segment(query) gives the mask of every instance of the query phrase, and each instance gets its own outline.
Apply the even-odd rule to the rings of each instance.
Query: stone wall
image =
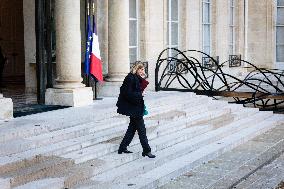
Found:
[[[248,34],[247,33],[248,47],[248,55],[247,60],[251,62],[260,67],[273,68],[274,66],[275,56],[273,50],[273,46],[275,46],[274,36],[275,30],[274,23],[273,4],[274,2],[270,0],[263,0],[261,1],[248,1],[248,26],[247,30]]]
[[[251,1],[236,0],[235,14],[236,22],[236,38],[235,42],[236,46],[235,54],[241,54],[243,58],[259,66],[271,68],[275,66],[275,29],[274,25],[275,19],[275,5],[271,0]],[[149,73],[150,89],[154,89],[155,66],[159,53],[166,47],[167,37],[167,0],[140,0],[139,12],[140,50],[140,60],[149,62]],[[179,0],[179,49],[184,50],[191,49],[202,50],[202,0]],[[212,0],[212,8],[211,6],[212,15],[211,24],[212,22],[211,34],[212,56],[219,56],[221,62],[228,60],[229,50],[229,0]],[[24,6],[25,46],[25,60],[26,68],[25,70],[27,91],[36,92],[35,54],[34,7],[34,0],[23,0]],[[107,1],[93,0],[96,6],[95,9],[96,20],[104,72],[104,74],[109,74],[109,59],[111,58],[109,52],[110,47],[109,38],[109,22],[108,12],[109,6]],[[82,61],[84,63],[85,41],[85,23],[83,22],[85,14],[84,10],[85,2],[81,1]],[[235,67],[234,72],[238,74],[246,70]],[[245,3],[247,3],[247,21],[244,15],[246,12]]]

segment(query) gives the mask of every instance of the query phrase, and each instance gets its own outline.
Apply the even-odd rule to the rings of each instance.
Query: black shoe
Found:
[[[156,156],[152,154],[150,153],[152,152],[146,152],[148,153],[142,152],[142,155],[143,157],[148,156],[150,158],[155,158]]]
[[[133,153],[133,152],[126,150],[118,150],[118,154],[127,153]]]

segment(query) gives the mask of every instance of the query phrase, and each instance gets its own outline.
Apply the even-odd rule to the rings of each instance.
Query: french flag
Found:
[[[93,38],[91,51],[90,62],[90,73],[99,81],[103,81],[102,65],[100,53],[99,44],[96,27],[95,21],[95,17],[93,17]]]
[[[90,58],[91,54],[92,40],[93,42],[92,38],[92,34],[93,34],[90,21],[90,17],[88,14],[87,21],[87,32],[86,47],[85,62],[85,66],[84,70],[86,75],[89,75],[90,73]]]

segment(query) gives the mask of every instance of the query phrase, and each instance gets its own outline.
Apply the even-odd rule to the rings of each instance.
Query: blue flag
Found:
[[[89,75],[90,73],[90,58],[92,50],[92,40],[93,42],[92,32],[90,16],[88,14],[87,21],[87,32],[86,45],[85,62],[85,67],[84,71],[86,75]]]

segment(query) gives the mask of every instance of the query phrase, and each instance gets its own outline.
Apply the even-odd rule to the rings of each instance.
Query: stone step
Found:
[[[22,185],[35,180],[42,179],[53,176],[56,173],[60,171],[68,168],[74,165],[74,161],[70,159],[65,159],[57,157],[46,157],[45,161],[38,162],[31,165],[27,167],[21,168],[23,169],[18,169],[14,171],[6,173],[1,173],[0,176],[2,178],[9,179],[10,187],[14,187]]]
[[[115,126],[116,125],[124,124],[127,122],[127,118],[125,116],[118,118],[110,118],[113,119],[111,123],[109,123],[109,119],[92,122],[80,125],[73,126],[69,127],[63,129],[45,133],[43,134],[30,137],[23,139],[22,138],[13,140],[14,141],[9,141],[5,143],[0,144],[0,150],[1,148],[0,156],[7,155],[19,152],[38,147],[52,143],[59,142],[61,141],[86,135],[94,132],[97,131],[96,128],[101,128],[104,126],[106,126],[110,128]],[[149,112],[150,110],[152,114],[147,117],[155,116],[155,114],[159,114],[161,110],[155,110],[155,108],[149,108]],[[175,107],[173,107],[167,107],[164,109],[171,109]],[[165,105],[161,107],[162,109]],[[178,106],[178,104],[175,105]],[[96,125],[96,127],[93,126]],[[181,106],[183,105],[182,103]]]
[[[64,128],[83,124],[91,122],[97,120],[107,119],[116,115],[116,108],[115,104],[117,99],[115,98],[106,98],[98,103],[94,100],[94,104],[85,107],[77,108],[74,107],[42,113],[39,114],[20,117],[16,119],[9,120],[9,122],[3,122],[0,126],[0,143],[11,140],[19,138],[24,138],[41,134]],[[180,101],[184,100],[184,97],[193,97],[196,95],[192,93],[184,94],[166,93],[162,95],[155,93],[150,93],[148,100],[147,102],[150,107],[152,103],[153,105],[158,107],[164,104],[169,104],[173,102],[168,99],[175,99],[175,101]],[[48,121],[46,121],[46,117],[50,117]],[[6,127],[1,127],[4,123]]]
[[[44,160],[39,156],[33,158],[37,160],[36,161],[42,162]],[[25,161],[25,164],[32,164],[32,162]],[[58,129],[55,128],[51,128],[53,129],[48,129],[53,131]],[[21,135],[24,136],[28,136],[28,134],[26,135]],[[38,132],[41,133],[43,132]],[[3,182],[4,184],[4,179]],[[62,128],[62,127],[61,126],[61,128]],[[13,135],[14,135],[14,134],[13,133]],[[9,138],[9,137],[8,136],[8,138]],[[1,182],[2,182],[2,181],[1,180]],[[6,181],[5,180],[5,182],[6,182]]]
[[[0,157],[0,164],[4,165],[6,164],[10,164],[14,162],[20,161],[24,159],[33,159],[33,155],[34,156],[38,154],[51,155],[57,155],[72,150],[80,149],[84,147],[85,146],[91,145],[95,142],[99,142],[100,141],[96,141],[96,138],[92,133],[89,137],[85,136],[81,137],[83,139],[81,140],[85,140],[89,138],[91,140],[95,140],[95,141],[87,142],[81,141],[76,139],[76,140],[73,139],[69,141],[64,141],[51,146],[45,146],[41,148],[38,148],[23,152],[24,153],[16,154],[11,157],[10,155],[8,156]],[[115,128],[110,128],[111,133],[112,132],[116,132]],[[102,139],[107,140],[107,136],[103,135],[105,137]],[[0,166],[0,170],[3,169],[3,166]],[[56,149],[61,149],[56,152],[55,153]],[[5,168],[6,170],[10,170],[6,167]],[[102,134],[98,133],[100,137],[100,135]],[[11,167],[15,167],[14,165]],[[123,126],[121,127],[126,127],[124,126]]]
[[[279,178],[277,178],[276,182],[269,182],[268,178],[276,178],[274,174],[278,174],[280,172],[276,173],[277,169],[273,169],[276,167],[269,167],[272,165],[264,165],[269,162],[279,155],[280,151],[279,150],[284,144],[283,139],[280,143],[272,147],[268,150],[260,155],[257,155],[256,158],[251,159],[243,165],[227,174],[222,178],[215,183],[209,186],[208,188],[223,189],[229,188],[244,189],[254,188],[261,188],[257,185],[262,185],[261,189],[262,188],[276,188],[277,184],[278,184],[283,180],[284,172],[280,173]],[[282,154],[283,152],[283,147],[282,148]],[[281,163],[279,166],[281,167]]]
[[[210,131],[213,129],[212,126],[202,128],[204,134],[200,133],[201,135],[197,137],[193,138],[194,137],[186,134],[185,130],[183,130],[179,133],[175,134],[178,136],[174,138],[170,135],[163,138],[159,138],[150,141],[151,146],[153,151],[162,150],[172,152],[178,155],[182,154],[193,148],[197,148],[207,142],[218,139],[218,137],[222,137],[226,136],[232,132],[239,130],[243,127],[247,127],[249,123],[248,120],[240,120],[238,123],[234,122],[223,128],[217,131]],[[99,165],[103,167],[95,167],[95,170],[93,171],[93,175],[99,174],[101,172],[106,172],[107,176],[108,172],[112,172],[112,168],[123,165],[124,163],[127,168],[129,162],[141,158],[141,154],[136,151],[139,151],[140,146],[141,145],[137,144],[129,149],[137,152],[130,155],[124,156],[123,155],[121,159],[121,155],[117,157],[116,153],[105,156],[102,157],[101,161],[108,161],[103,164]],[[260,118],[260,120],[264,119],[272,114],[264,114],[260,113],[259,115],[252,117],[253,119],[249,122],[255,123],[255,118]],[[157,156],[161,158],[166,160],[170,157],[164,157],[160,155]],[[176,148],[181,149],[177,154]],[[155,161],[155,165],[158,165],[157,161]],[[147,168],[143,167],[141,168],[144,170]],[[166,149],[171,146],[173,146],[172,148]],[[212,132],[212,134],[208,134],[208,133]],[[121,170],[127,170],[122,168]],[[72,180],[74,183],[74,177]],[[66,183],[70,183],[67,180]],[[188,130],[193,129],[192,127]],[[204,132],[209,132],[205,134]],[[68,187],[70,185],[65,185]],[[192,138],[192,140],[188,140]],[[131,165],[128,166],[132,167]],[[140,164],[143,165],[143,163]]]
[[[276,126],[270,121],[264,121],[256,125],[252,126],[246,129],[241,130],[241,131],[228,136],[218,141],[202,147],[197,150],[168,162],[165,164],[143,174],[141,174],[132,179],[131,174],[126,182],[112,183],[106,187],[111,188],[117,188],[115,189],[124,188],[155,188],[164,184],[172,178],[174,178],[186,172],[200,164],[205,161],[207,161],[216,157],[222,153],[231,149],[240,144],[245,142],[259,134],[264,132]],[[92,186],[92,188],[97,188],[95,187]],[[101,188],[101,186],[96,187]]]
[[[45,146],[38,148],[26,151],[13,155],[6,156],[2,157],[0,157],[0,161],[2,165],[0,168],[1,171],[7,171],[15,169],[19,163],[20,168],[22,163],[23,164],[22,160],[39,161],[39,158],[34,158],[37,154],[41,154],[49,156],[52,155],[57,155],[68,152],[82,149],[89,146],[94,145],[105,140],[109,140],[110,138],[111,137],[120,136],[124,134],[125,130],[125,125],[123,125],[118,128],[119,127],[109,128],[107,131],[105,130],[86,136],[81,137],[76,139],[67,140],[59,143],[54,144],[50,146]]]
[[[234,187],[237,189],[248,189],[253,188],[262,189],[270,189],[268,188],[274,189],[279,188],[281,187],[277,187],[282,181],[282,187],[280,188],[283,188],[283,181],[284,175],[283,166],[284,154],[282,154],[282,155],[268,165],[266,165],[261,168],[251,175],[245,180],[236,186]]]
[[[6,179],[0,178],[0,183],[1,189],[10,189],[10,179]]]
[[[11,188],[14,189],[59,189],[63,188],[64,184],[64,180],[59,178],[46,178],[48,179],[44,179],[31,182],[21,186]]]
[[[18,168],[23,168],[25,167],[22,167],[26,165],[22,162],[14,164],[13,163],[8,165],[9,166],[6,166],[2,167],[2,171],[7,171],[18,170]],[[39,161],[37,158],[34,158],[35,162],[36,160]],[[33,161],[32,159],[31,162]],[[11,161],[11,158],[10,159]],[[17,165],[18,164],[20,165]]]
[[[254,174],[258,169],[262,169],[262,167],[273,160],[277,157],[284,152],[284,139],[280,139],[275,143],[274,143],[268,147],[262,146],[264,145],[258,144],[262,151],[257,153],[251,158],[245,161],[240,165],[235,168],[215,182],[207,186],[207,188],[223,189],[228,188],[235,188],[239,189],[244,188],[251,188],[252,186],[251,184],[257,181],[254,179],[260,180],[254,177],[250,178],[250,175]],[[279,115],[275,115],[268,120],[275,122],[278,121],[284,123],[283,116]],[[277,132],[277,129],[276,127],[273,132]],[[278,131],[279,132],[283,133],[283,129]],[[265,188],[274,188],[274,187],[262,187]],[[271,140],[267,139],[266,142],[269,142]],[[257,137],[253,140],[259,140]],[[276,187],[280,181],[274,186]],[[258,146],[255,146],[257,150]],[[284,171],[282,175],[284,177]],[[255,185],[256,187],[256,182]]]
[[[48,169],[45,167],[43,167],[44,171],[36,170],[32,169],[30,169],[34,171],[26,178],[29,179],[40,178],[41,175],[38,175],[37,172],[44,173],[46,175],[51,174],[55,171],[53,170]],[[97,145],[94,151],[92,150],[91,152],[96,154],[97,156],[99,153],[99,156],[101,152],[97,152],[95,151],[102,150],[100,151],[105,150],[109,148],[105,146],[102,147],[104,148],[98,148]],[[86,154],[83,153],[82,152],[80,161],[82,161],[82,156],[85,161],[87,156],[88,157]],[[168,143],[171,142],[175,141],[176,139],[174,141],[174,137],[171,137]],[[21,181],[19,178],[21,178],[19,175],[18,178],[13,180],[19,180]],[[158,131],[159,135],[162,135],[163,133]],[[26,181],[22,181],[24,183],[31,180],[24,180]],[[72,157],[76,156],[76,154],[74,154],[70,157]],[[184,134],[185,131],[184,131],[179,134]],[[163,145],[165,148],[166,144],[165,144],[160,144]],[[204,132],[204,130],[202,130],[198,132]],[[29,172],[25,170],[21,172]],[[163,129],[165,129],[165,126],[163,126]],[[150,133],[150,138],[152,138],[152,137]],[[176,138],[180,138],[178,135]],[[117,145],[115,149],[116,151],[117,149]],[[64,157],[64,159],[67,159],[67,157]],[[225,110],[224,113],[227,113]],[[23,176],[26,177],[26,174]],[[219,113],[215,113],[216,115]],[[138,139],[137,142],[135,143],[138,143]],[[171,145],[175,144],[173,143],[174,144],[169,144]],[[14,170],[17,171],[19,170]],[[37,167],[39,167],[38,165]],[[47,172],[49,173],[46,173]]]
[[[181,142],[169,148],[155,148],[160,151],[156,152],[157,158],[152,162],[145,162],[143,159],[123,165],[119,167],[115,168],[115,170],[110,170],[94,177],[92,179],[100,182],[105,181],[124,180],[129,174],[133,176],[136,174],[148,171],[153,168],[161,165],[173,159],[186,154],[203,146],[211,143],[229,135],[239,131],[239,130],[244,129],[255,123],[254,119],[243,121],[243,120],[238,123],[234,122],[226,126],[213,130],[212,129],[207,132],[196,137],[186,138],[188,139],[183,141],[185,142]],[[264,118],[262,113],[262,115],[258,115],[258,117]],[[255,115],[253,118],[257,118]]]
[[[257,187],[258,182],[254,173],[270,162],[276,157],[284,151],[284,141],[283,136],[284,132],[283,115],[274,115],[266,120],[277,123],[276,127],[263,134],[258,136],[243,144],[221,155],[216,158],[206,162],[180,177],[161,187],[161,189],[177,188],[188,189],[221,189],[234,188],[243,189],[249,186],[248,188],[259,188]],[[277,178],[277,176],[270,176],[270,173],[279,174],[276,169],[273,171],[267,172],[267,174],[262,174],[259,176],[265,176],[268,178],[261,178],[264,182],[272,178]],[[274,187],[260,187],[263,188],[276,188]],[[254,186],[250,185],[255,182]],[[280,164],[277,168],[281,168]]]
[[[93,163],[92,170],[86,173],[84,169],[79,170],[80,174],[71,174],[66,177],[65,183],[65,187],[71,187],[95,175],[108,170],[114,168],[123,164],[129,163],[138,159],[141,158],[141,149],[140,144],[135,143],[135,144],[128,148],[134,152],[134,153],[127,156],[123,154],[118,156],[117,151],[118,146],[117,145],[114,152],[108,154],[98,158],[91,159],[82,163],[78,164],[78,167],[87,167]],[[174,145],[179,142],[181,142],[191,137],[197,136],[213,128],[210,126],[194,126],[196,127],[189,128],[181,132],[174,134],[176,135],[175,139],[173,136],[166,136],[162,138],[150,140],[152,151],[160,150]],[[98,164],[93,162],[102,162]]]
[[[152,109],[154,113],[144,119],[152,125],[148,128],[154,128],[154,132],[149,135],[153,141],[157,137],[165,143],[155,145],[156,150],[165,148],[183,141],[177,136],[172,138],[168,137],[172,140],[167,140],[163,141],[161,137],[164,136],[169,136],[173,132],[183,131],[180,129],[185,129],[186,124],[193,126],[201,123],[202,122],[207,122],[218,117],[224,117],[224,119],[234,111],[238,112],[239,110],[243,115],[257,113],[257,111],[253,110],[245,112],[240,110],[240,106],[230,105],[232,104],[222,103],[202,97],[194,100],[195,96],[191,102],[191,103],[174,104],[188,113],[185,114],[180,111],[173,111],[171,112],[176,112],[176,115],[167,116],[171,111],[161,108],[156,107]],[[30,179],[25,179],[24,175],[19,173],[18,176],[12,177],[16,186],[33,180],[34,179],[45,178],[41,175],[35,177],[38,173],[45,174],[54,174],[52,166],[57,164],[55,162],[46,166],[39,167],[39,169],[32,168],[32,163],[37,162],[44,166],[44,158],[35,155],[41,154],[45,155],[60,154],[75,150],[77,152],[81,149],[90,146],[96,146],[98,141],[89,142],[82,139],[87,136],[83,134],[75,139],[73,137],[71,133],[70,142],[79,138],[83,141],[76,141],[77,143],[71,146],[65,141],[59,142],[61,137],[65,136],[63,131],[58,128],[51,130],[50,134],[55,134],[53,135],[47,135],[42,138],[42,135],[34,136],[29,138],[35,137],[39,142],[39,139],[47,139],[51,141],[47,142],[43,142],[45,148],[37,148],[20,153],[14,154],[11,156],[5,156],[0,158],[1,163],[4,163],[1,160],[12,160],[9,165],[3,164],[5,166],[0,167],[0,171],[9,172],[21,169],[20,171],[27,172]],[[117,136],[112,135],[118,132],[120,137],[125,133],[125,124],[123,129],[122,125],[117,123],[117,126],[100,129],[94,128],[92,132],[96,134],[100,132],[101,136],[100,141],[109,146],[103,146],[102,148],[95,152],[90,151],[91,156],[84,157],[80,155],[73,158],[79,162],[92,161],[94,158],[91,153],[97,153],[98,151],[97,157],[104,156],[114,151],[113,145],[107,143],[118,140]],[[91,127],[90,128],[80,125],[69,128],[66,124],[63,128],[72,132],[77,131],[81,129],[74,129],[77,127],[87,131],[86,134],[91,131]],[[135,139],[133,144],[136,144],[137,149],[139,140]],[[155,128],[156,121],[160,122],[159,127]],[[221,105],[224,110],[216,111]],[[64,142],[66,143],[58,148],[59,143],[63,144]],[[93,135],[93,140],[97,140],[97,137]],[[137,159],[141,154],[136,153]],[[180,120],[186,121],[182,125]],[[114,120],[119,120],[121,119],[113,117]],[[167,124],[170,122],[175,122],[175,124]],[[185,120],[185,115],[190,117]],[[157,115],[155,115],[155,111],[158,111]],[[218,121],[222,122],[223,118]],[[172,108],[176,108],[173,104]],[[115,149],[117,151],[117,144]],[[33,150],[34,154],[31,153]],[[40,172],[43,170],[44,173]]]
[[[0,151],[0,156],[3,156],[17,153],[25,151],[31,149],[37,148],[41,146],[48,145],[52,143],[55,143],[73,138],[75,138],[89,134],[90,134],[90,131],[94,125],[98,125],[98,127],[105,124],[112,126],[123,124],[126,124],[127,120],[122,118],[118,118],[120,119],[111,119],[114,121],[110,123],[107,123],[107,121],[100,123],[96,123],[96,122],[84,124],[77,126],[71,127],[64,129],[46,133],[39,135],[32,136],[27,138],[21,138],[10,141],[8,141],[5,143],[1,143],[0,145],[1,153]]]
[[[214,111],[211,111],[206,114],[204,112],[203,117],[198,118],[194,120],[194,117],[184,118],[185,119],[180,119],[174,123],[170,122],[166,124],[160,125],[159,125],[153,130],[149,132],[148,130],[148,138],[149,140],[175,132],[185,128],[187,123],[190,122],[196,121],[199,119],[204,119],[204,117],[208,119],[212,119],[214,113],[214,116],[222,116],[227,114],[230,113],[229,110],[225,109],[218,112]],[[76,163],[80,163],[80,162],[99,157],[106,154],[117,150],[118,146],[118,144],[107,143],[105,144],[94,145],[83,149],[79,151],[72,152],[64,155],[61,157],[68,158],[74,158]],[[140,141],[136,138],[137,139],[134,139],[132,143],[137,145]],[[125,128],[121,131],[121,135],[122,137],[125,132]],[[147,127],[149,131],[149,127],[147,126]]]

